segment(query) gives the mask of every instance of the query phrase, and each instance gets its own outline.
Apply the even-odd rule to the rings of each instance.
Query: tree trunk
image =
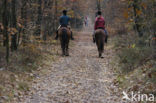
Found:
[[[17,29],[16,26],[16,21],[17,23],[16,16],[16,0],[12,0],[11,5],[12,14],[11,17],[11,28]],[[12,51],[17,50],[17,33],[13,32],[15,33],[11,35],[11,49]]]
[[[97,0],[97,8],[99,12],[101,9],[101,0]]]
[[[54,24],[54,29],[56,32],[58,25],[57,17],[58,11],[58,6],[57,8],[58,4],[58,2],[59,1],[55,0],[55,11]]]
[[[24,26],[22,31],[23,35],[22,36],[22,40],[23,44],[27,43],[28,41],[28,37],[26,32],[27,24],[27,0],[22,0],[22,4],[21,13],[21,18],[23,26]]]
[[[141,19],[139,15],[137,14],[137,10],[141,9],[139,7],[138,1],[139,2],[138,0],[134,0],[133,3],[134,16],[135,24],[135,29],[137,30],[139,37],[142,37],[143,35],[143,33],[141,29],[141,25],[139,20]]]
[[[7,4],[7,0],[3,0],[3,7],[4,5],[3,12],[3,17],[2,21],[3,19],[4,32],[3,32],[5,36],[5,40],[6,52],[6,60],[8,64],[9,60],[9,42],[8,29],[8,13]]]
[[[35,34],[35,35],[40,36],[41,35],[41,31],[42,17],[42,0],[38,0],[38,6],[39,4],[38,11],[38,18],[36,22],[37,26],[37,28]]]

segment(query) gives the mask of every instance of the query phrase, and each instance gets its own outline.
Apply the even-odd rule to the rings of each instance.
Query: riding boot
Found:
[[[71,32],[71,40],[74,40],[72,30]]]
[[[58,31],[57,29],[56,34],[55,40],[58,40]]]
[[[95,43],[95,36],[93,34],[93,43]]]
[[[105,42],[106,44],[108,40],[108,35],[106,35]]]

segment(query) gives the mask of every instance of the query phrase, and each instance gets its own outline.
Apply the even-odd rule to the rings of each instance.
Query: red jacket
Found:
[[[94,30],[99,29],[97,28],[101,28],[105,29],[105,21],[103,17],[101,16],[97,16],[99,17],[96,17],[94,28]]]

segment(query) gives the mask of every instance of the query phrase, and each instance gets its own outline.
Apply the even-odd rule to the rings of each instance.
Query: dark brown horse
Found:
[[[61,27],[58,31],[58,33],[60,40],[62,51],[62,55],[65,56],[69,56],[68,48],[71,35],[71,30],[70,32],[69,28],[65,27]]]
[[[106,35],[103,29],[97,29],[95,32],[95,39],[97,47],[99,53],[99,57],[102,58],[104,57],[102,55],[104,51],[104,46]]]

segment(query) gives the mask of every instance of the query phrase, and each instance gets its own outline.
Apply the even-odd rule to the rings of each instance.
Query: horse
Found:
[[[71,32],[69,28],[65,27],[61,27],[58,31],[58,33],[61,45],[62,51],[62,56],[69,56],[69,53],[68,48],[71,35]]]
[[[97,29],[95,32],[95,40],[97,47],[100,59],[101,58],[103,58],[102,53],[103,55],[104,49],[104,45],[106,37],[106,34],[103,29]]]

